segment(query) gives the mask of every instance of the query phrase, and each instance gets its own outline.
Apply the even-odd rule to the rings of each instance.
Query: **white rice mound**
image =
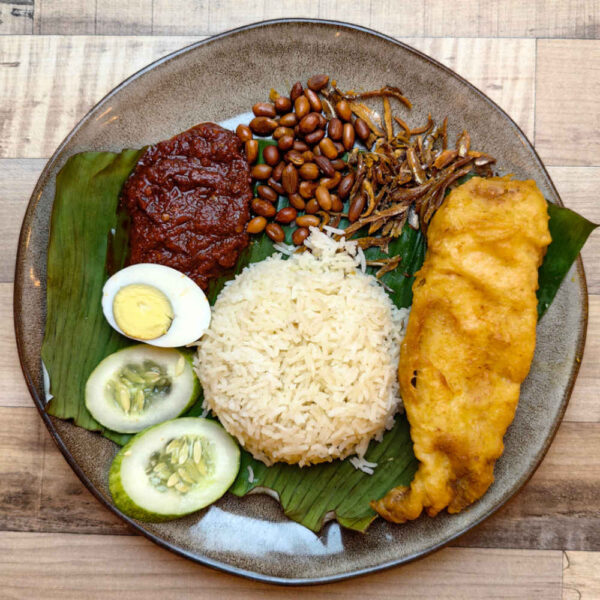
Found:
[[[205,393],[205,405],[215,413],[224,427],[256,458],[269,465],[280,461],[301,466],[323,462],[356,454],[362,459],[371,439],[380,440],[385,430],[392,427],[395,414],[400,406],[397,377],[400,344],[409,310],[396,308],[376,279],[356,267],[363,259],[354,242],[339,242],[315,229],[305,243],[313,252],[295,253],[285,261],[279,253],[248,267],[224,288],[214,305],[211,323],[198,348],[196,370]]]

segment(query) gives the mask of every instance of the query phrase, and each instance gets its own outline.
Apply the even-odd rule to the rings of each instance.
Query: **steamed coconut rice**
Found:
[[[361,261],[356,244],[336,241],[315,229],[305,243],[313,252],[295,253],[286,260],[279,254],[249,266],[223,289],[214,306],[210,327],[199,345],[196,367],[205,395],[205,407],[213,411],[223,425],[253,456],[269,465],[281,461],[303,466],[355,455],[362,459],[371,439],[380,440],[385,430],[390,428],[400,403],[396,373],[400,346],[408,313],[407,309],[397,309],[376,279],[357,268]]]

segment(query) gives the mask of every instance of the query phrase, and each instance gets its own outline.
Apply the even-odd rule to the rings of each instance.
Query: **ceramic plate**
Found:
[[[143,524],[122,515],[113,505],[107,486],[107,474],[117,447],[107,439],[45,415],[40,353],[45,321],[46,254],[56,174],[71,154],[87,150],[119,150],[160,141],[203,121],[223,122],[247,112],[256,101],[265,100],[269,89],[288,90],[293,82],[323,72],[335,77],[342,89],[373,89],[387,83],[399,86],[415,104],[409,121],[420,124],[430,111],[436,120],[450,113],[450,140],[466,126],[476,148],[493,154],[504,172],[535,180],[547,199],[561,203],[557,193],[541,161],[520,129],[499,107],[459,76],[417,51],[386,36],[354,26],[324,21],[286,20],[255,24],[208,39],[157,61],[125,81],[101,101],[71,132],[46,166],[33,193],[22,227],[15,280],[15,319],[18,347],[25,377],[42,418],[71,467],[90,490],[109,508],[140,532],[162,546],[198,562],[240,575],[271,582],[294,584],[333,581],[407,562],[451,541],[494,512],[526,482],[544,456],[568,402],[584,343],[587,315],[587,296],[584,275],[580,259],[566,278],[552,306],[539,324],[536,352],[530,374],[523,387],[517,415],[505,438],[506,451],[495,467],[496,481],[482,499],[458,515],[426,518],[399,527],[378,519],[365,535],[341,529],[337,523],[328,523],[318,536],[285,517],[276,501],[262,494],[240,499],[227,495],[203,512],[165,524]]]

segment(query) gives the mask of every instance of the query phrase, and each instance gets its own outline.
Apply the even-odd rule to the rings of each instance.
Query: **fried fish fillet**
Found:
[[[534,353],[537,315],[538,270],[550,240],[546,202],[534,181],[512,181],[508,178],[475,178],[452,191],[430,223],[426,259],[413,284],[414,297],[399,364],[399,381],[419,468],[410,486],[394,488],[371,506],[385,519],[400,523],[417,518],[424,508],[431,517],[445,508],[451,513],[457,513],[481,497],[492,483],[495,462],[503,453],[503,437],[515,414],[521,383],[527,375]]]

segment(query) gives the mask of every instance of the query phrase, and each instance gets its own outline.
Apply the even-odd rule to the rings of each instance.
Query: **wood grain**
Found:
[[[534,128],[535,55],[535,44],[534,40],[518,39],[489,39],[423,38],[414,37],[401,39],[455,71],[461,75],[499,104],[518,124],[529,138],[533,140]]]
[[[446,549],[434,555],[401,568],[331,585],[302,588],[283,588],[255,582],[235,580],[228,575],[199,566],[175,556],[139,537],[109,537],[105,536],[1,532],[0,537],[0,585],[5,598],[24,600],[42,595],[47,600],[126,598],[148,600],[157,599],[164,600],[189,597],[192,589],[194,598],[207,599],[221,596],[233,600],[247,600],[267,598],[324,600],[350,597],[426,599],[434,597],[439,600],[457,598],[465,600],[486,598],[556,600],[561,594],[561,553],[556,551]]]
[[[4,0],[0,5],[0,34],[31,34],[33,31],[33,22],[34,0]],[[0,56],[0,66],[3,60]]]
[[[122,80],[150,62],[195,40],[187,38],[110,37],[0,36],[0,57],[18,66],[11,68],[0,68],[0,158],[21,157],[48,157],[71,129],[90,108],[96,102]]]
[[[445,36],[512,37],[532,38],[539,37],[562,37],[597,38],[600,34],[600,4],[595,0],[582,1],[572,0],[534,0],[526,3],[515,0],[472,0],[465,2],[447,2],[443,0],[424,0],[402,3],[388,0],[372,4],[370,26],[392,36],[407,35]]]
[[[600,553],[569,551],[564,553],[563,560],[563,591],[562,600],[597,600],[600,596]]]
[[[120,0],[96,0],[96,22],[95,33],[99,35],[148,35],[152,34],[152,8],[153,0],[127,0],[125,3]]]
[[[13,283],[0,283],[0,313],[3,317],[0,321],[0,376],[3,392],[0,396],[0,407],[34,407],[23,377],[17,353],[12,315],[13,293]],[[2,429],[0,422],[0,435]]]
[[[96,27],[96,0],[35,0],[36,7],[34,18],[34,30],[36,34],[75,35],[94,34]]]
[[[600,201],[598,201],[598,190],[600,190],[600,167],[549,167],[549,173],[565,205],[595,223],[600,223]],[[590,237],[583,249],[582,254],[589,292],[593,294],[600,294],[600,262],[598,258],[600,254],[600,231],[596,230]],[[600,164],[600,158],[595,158],[596,162]]]
[[[47,432],[35,409],[27,408],[0,408],[0,529],[11,530],[31,530],[37,528],[41,497],[42,472],[44,467],[43,454],[43,440]]]
[[[88,109],[121,80],[156,58],[190,43],[196,38],[152,37],[89,37],[22,36],[0,38],[0,55],[17,66],[9,68],[0,68],[0,158],[23,157],[47,157]],[[409,41],[465,76],[502,105],[529,135],[533,134],[533,115],[535,48],[533,40],[462,39],[458,40],[418,39],[412,37]]]
[[[539,40],[537,44],[536,117],[535,145],[546,165],[575,166],[592,166],[600,164],[600,101],[600,78],[597,74],[600,70],[600,41],[584,40]]]
[[[36,0],[36,15],[39,11],[39,24],[35,32],[46,34],[113,34],[136,33],[136,24],[144,24],[142,33],[147,33],[148,23],[152,33],[160,35],[210,35],[239,26],[267,19],[290,17],[319,18],[345,21],[376,29],[393,36],[514,37],[533,38],[537,37],[600,38],[600,5],[597,0],[536,0],[524,3],[517,0],[464,0],[451,4],[444,0],[414,0],[410,2],[398,2],[394,0],[356,0],[350,3],[339,0],[244,0],[195,1],[181,0],[137,0],[120,5],[124,17],[115,18],[119,13],[112,10],[114,0]]]
[[[0,159],[0,282],[12,282],[14,275],[15,259],[20,226],[29,198],[45,162],[44,160],[10,159]]]

